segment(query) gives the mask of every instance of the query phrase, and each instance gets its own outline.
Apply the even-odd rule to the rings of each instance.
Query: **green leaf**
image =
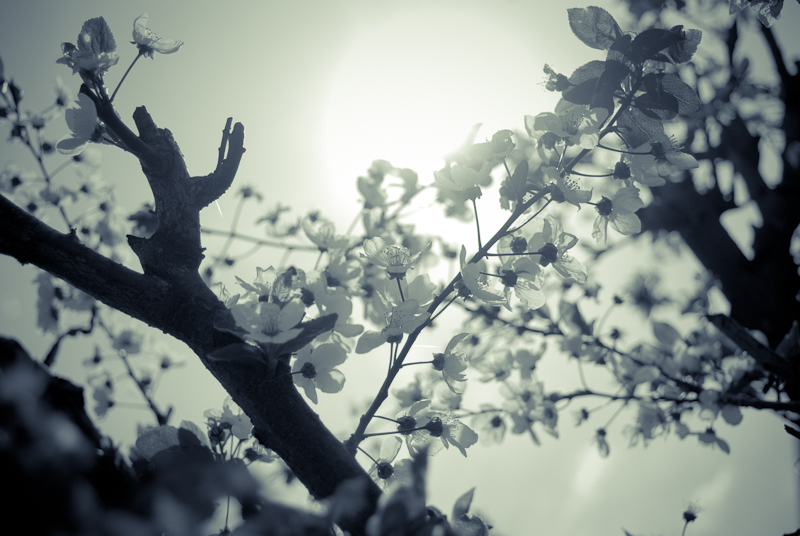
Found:
[[[662,29],[649,29],[642,32],[634,38],[631,44],[632,55],[635,62],[640,63],[650,59],[656,59],[655,56],[663,50],[686,40],[686,38],[677,33]]]
[[[682,339],[680,333],[673,327],[670,324],[661,322],[653,322],[653,332],[656,338],[665,348],[670,349],[674,346],[674,344]]]
[[[645,143],[654,139],[659,135],[664,134],[663,124],[661,120],[649,117],[637,108],[630,108],[622,113],[617,123],[617,131],[624,140],[628,148],[635,148]]]
[[[669,94],[675,97],[678,105],[677,113],[683,116],[688,116],[694,114],[701,108],[702,104],[696,92],[687,84],[682,81],[677,75],[669,73],[663,75],[661,82],[663,89]]]
[[[304,322],[298,325],[304,330],[296,337],[279,346],[278,355],[283,355],[296,352],[308,344],[319,335],[325,332],[333,329],[338,318],[338,314],[332,313],[321,317]]]
[[[596,108],[601,107],[607,109],[610,118],[612,116],[615,107],[614,100],[614,96],[617,90],[621,89],[621,83],[632,73],[627,64],[627,59],[621,56],[619,52],[610,50],[607,59],[604,63],[604,69],[597,82],[595,94],[590,103],[590,108]],[[612,58],[619,58],[625,61],[621,61]]]
[[[641,110],[646,115],[652,118],[664,121],[672,119],[677,116],[679,108],[679,104],[676,98],[672,94],[661,92],[648,92],[636,98],[634,102],[635,106]]]
[[[559,304],[559,311],[561,315],[561,319],[565,322],[570,324],[580,330],[583,335],[592,335],[592,330],[591,325],[587,324],[578,308],[577,304],[562,300]]]
[[[528,161],[524,159],[516,166],[510,180],[513,188],[519,202],[521,202],[525,194],[525,186],[527,181],[529,168]]]
[[[682,41],[669,47],[668,52],[670,57],[675,64],[679,64],[689,61],[695,53],[702,38],[702,31],[693,29],[684,31],[682,26],[678,25],[673,27],[670,31],[678,33],[684,37]]]
[[[452,515],[452,519],[456,520],[460,518],[462,515],[466,515],[469,511],[471,503],[473,499],[474,493],[476,488],[473,488],[458,498],[454,505]]]
[[[594,97],[597,83],[605,68],[605,62],[595,60],[583,65],[575,70],[569,79],[570,87],[566,90],[562,92],[562,97],[568,101],[576,104],[589,105]]]
[[[602,50],[608,50],[617,39],[623,35],[622,30],[611,15],[603,9],[595,6],[590,6],[586,8],[574,8],[568,9],[569,24],[574,34],[583,42],[590,47]]]
[[[97,17],[86,21],[83,25],[82,29],[78,37],[77,46],[80,51],[86,51],[98,54],[114,52],[116,49],[116,42],[110,29],[103,17]]]
[[[179,432],[177,428],[167,425],[150,428],[141,433],[137,439],[135,444],[136,448],[143,458],[149,461],[158,453],[169,448],[180,445]]]

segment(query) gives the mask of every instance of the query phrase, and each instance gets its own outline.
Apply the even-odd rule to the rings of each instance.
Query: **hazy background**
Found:
[[[254,185],[266,195],[265,205],[280,202],[297,210],[320,209],[344,231],[360,207],[354,181],[378,157],[419,172],[422,184],[430,183],[441,156],[458,145],[474,123],[483,123],[479,141],[506,127],[523,131],[523,115],[550,111],[557,100],[543,89],[543,63],[565,73],[603,55],[582,45],[569,31],[566,9],[590,3],[486,2],[389,2],[367,1],[251,2],[6,2],[0,20],[0,51],[6,71],[25,91],[24,109],[39,110],[53,102],[52,78],[59,76],[77,93],[81,80],[56,63],[62,41],[74,42],[84,20],[103,15],[115,34],[121,59],[106,79],[112,88],[136,54],[129,38],[134,18],[147,11],[151,27],[161,36],[186,41],[178,54],[139,60],[114,103],[127,123],[135,107],[144,104],[158,125],[172,130],[193,175],[205,175],[214,169],[221,130],[229,116],[245,124],[247,149],[233,189],[220,200],[222,218],[213,205],[203,213],[203,224],[215,228],[227,228],[237,200],[233,193],[244,184]],[[680,534],[682,512],[691,500],[705,508],[686,534],[781,534],[794,531],[799,523],[795,440],[783,432],[780,420],[764,412],[745,411],[745,421],[735,429],[719,423],[717,433],[731,444],[731,455],[700,446],[693,436],[682,442],[675,436],[630,449],[619,430],[633,419],[633,412],[622,413],[609,437],[612,450],[609,459],[601,460],[590,442],[597,421],[576,429],[571,415],[577,406],[561,413],[559,441],[546,436],[538,448],[525,437],[508,437],[502,446],[470,448],[467,460],[452,449],[432,458],[428,501],[448,513],[457,497],[477,485],[474,504],[502,534],[600,535],[621,533],[622,525],[633,534]],[[17,336],[33,354],[42,357],[53,341],[35,330],[35,269],[1,257],[0,334]],[[160,404],[176,404],[176,423],[185,418],[201,423],[203,410],[220,406],[226,395],[195,358],[179,344],[161,342],[162,347],[181,353],[185,366],[163,377],[156,396]],[[384,359],[353,355],[347,363],[345,392],[336,396],[322,395],[317,410],[331,429],[345,437],[354,429],[349,407],[363,403],[378,387]],[[151,198],[137,162],[130,156],[104,146],[103,178],[116,187],[116,199],[126,212],[133,212]],[[152,424],[151,414],[119,405],[99,425],[125,445],[135,440],[135,423]],[[94,350],[91,343],[70,340],[63,345],[55,371],[82,381],[87,374],[81,363]],[[788,58],[797,57],[800,6],[788,1],[775,30]],[[575,371],[547,359],[540,374],[546,385],[578,385]],[[753,55],[756,76],[771,77],[772,64],[763,58],[760,36],[746,38],[744,50]],[[254,267],[278,263],[278,254],[249,260],[231,272],[247,280],[255,276]],[[15,159],[21,166],[34,168],[26,152],[2,145],[0,163]],[[629,17],[621,3],[593,2],[611,12],[625,30]],[[481,202],[489,229],[497,204],[487,195]],[[439,220],[421,213],[415,221],[437,233]],[[131,385],[118,391],[118,399],[138,400]],[[54,141],[67,132],[63,125],[51,129]],[[451,241],[472,241],[471,228]],[[429,336],[421,345],[444,345],[441,339]],[[303,490],[294,490],[292,500],[305,501]],[[260,232],[244,224],[242,231]]]

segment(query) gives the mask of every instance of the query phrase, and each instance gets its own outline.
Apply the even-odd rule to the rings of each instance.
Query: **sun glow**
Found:
[[[476,123],[488,123],[478,133],[477,142],[489,137],[497,130],[516,126],[523,121],[518,108],[512,125],[498,125],[509,118],[503,112],[503,97],[508,91],[499,81],[499,75],[511,67],[505,64],[513,45],[507,31],[476,13],[467,11],[458,15],[422,6],[417,12],[385,18],[356,32],[336,71],[331,87],[327,113],[322,125],[327,164],[333,175],[346,182],[363,173],[373,159],[384,159],[399,167],[409,167],[418,172],[423,183],[431,183],[432,171],[442,167],[442,156],[461,145]]]

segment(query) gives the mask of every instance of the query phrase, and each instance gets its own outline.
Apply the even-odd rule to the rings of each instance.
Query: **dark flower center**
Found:
[[[628,180],[631,176],[631,172],[630,167],[626,163],[622,162],[617,162],[614,169],[613,178],[620,180]]]
[[[613,208],[613,204],[611,200],[603,196],[601,201],[596,204],[596,209],[601,216],[609,216],[611,213]]]
[[[522,237],[515,237],[511,240],[510,247],[511,251],[515,254],[520,254],[524,253],[527,247],[527,240]]]
[[[440,437],[444,430],[443,423],[439,417],[434,417],[423,427],[430,432],[431,436],[436,437]]]
[[[548,131],[541,136],[539,140],[539,144],[547,149],[551,150],[555,148],[556,143],[561,139],[555,134]]]
[[[513,287],[517,284],[518,276],[511,270],[503,270],[504,274],[501,279],[504,285],[508,287]]]
[[[301,367],[300,372],[302,373],[303,377],[311,379],[315,378],[317,374],[314,365],[311,363],[307,362]]]
[[[547,266],[552,263],[556,262],[558,259],[558,250],[556,246],[552,243],[546,243],[539,251],[541,257],[539,262],[543,266]]]
[[[398,425],[398,430],[401,434],[406,435],[410,434],[416,427],[416,421],[413,417],[409,416],[403,416],[397,419]]]
[[[394,472],[393,468],[389,463],[385,462],[378,462],[377,465],[377,474],[379,478],[383,479],[387,479],[392,476],[393,472]]]

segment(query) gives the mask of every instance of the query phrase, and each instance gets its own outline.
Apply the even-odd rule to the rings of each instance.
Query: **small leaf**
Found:
[[[589,104],[591,108],[605,108],[608,112],[609,117],[613,116],[614,107],[614,95],[621,87],[621,82],[627,78],[631,72],[628,66],[623,62],[610,57],[619,57],[619,53],[610,50],[608,59],[604,63],[604,69],[597,82],[595,94]]]
[[[661,79],[661,83],[664,91],[675,97],[678,105],[677,113],[683,116],[688,116],[694,114],[701,108],[702,104],[696,92],[687,84],[674,74],[669,73],[664,75]]]
[[[605,62],[597,60],[595,60],[578,67],[569,78],[570,85],[578,85],[586,81],[600,77],[603,73],[605,69]]]
[[[527,160],[523,159],[516,167],[512,175],[510,180],[519,201],[522,201],[525,194],[525,186],[527,181],[529,166]]]
[[[604,62],[600,61],[592,61],[577,68],[569,78],[570,87],[562,92],[562,97],[568,101],[577,104],[587,105],[591,103],[594,96],[599,78],[603,73],[605,66]]]
[[[651,382],[657,379],[661,375],[660,371],[657,366],[651,365],[647,365],[642,367],[641,367],[633,374],[631,382],[632,384],[637,385],[643,383]]]
[[[150,428],[144,431],[137,439],[135,445],[142,457],[149,461],[158,453],[171,447],[178,446],[181,444],[179,437],[179,432],[177,428],[167,425]]]
[[[673,327],[670,324],[661,322],[653,322],[653,332],[657,340],[666,348],[671,349],[677,341],[683,340],[680,333]]]
[[[585,335],[592,335],[592,329],[586,322],[582,316],[577,304],[562,300],[559,304],[559,309],[562,320],[576,327]]]
[[[116,42],[110,29],[103,17],[97,17],[86,21],[83,25],[82,29],[78,37],[77,46],[80,51],[89,52],[98,55],[104,53],[110,53],[116,51]]]
[[[740,424],[743,418],[740,408],[737,406],[729,404],[723,406],[721,410],[721,414],[724,420],[729,424],[733,426]]]
[[[683,63],[689,61],[695,53],[702,38],[702,31],[693,29],[683,31],[683,26],[676,26],[671,29],[672,32],[680,33],[684,38],[684,40],[669,47],[669,55],[675,64]]]
[[[338,313],[332,313],[302,323],[297,326],[304,330],[298,336],[280,345],[277,355],[284,355],[296,352],[308,344],[319,335],[334,328],[338,317]]]
[[[650,118],[656,119],[664,121],[672,119],[677,116],[679,108],[679,102],[673,95],[663,92],[648,92],[635,99],[634,103],[637,108]]]
[[[452,515],[452,519],[456,520],[469,512],[470,506],[473,499],[474,493],[476,488],[473,488],[458,498],[454,505]]]
[[[629,148],[635,148],[664,134],[663,124],[661,120],[656,119],[649,117],[637,108],[630,108],[622,113],[617,123],[617,130],[622,137]]]
[[[186,430],[190,432],[196,436],[199,442],[205,446],[210,448],[207,432],[201,428],[193,422],[185,420],[182,420],[179,426],[179,429]]]
[[[631,44],[632,53],[634,60],[638,63],[642,63],[647,60],[654,59],[654,56],[663,50],[684,41],[685,37],[668,30],[652,28],[642,32],[634,38]]]
[[[595,6],[590,6],[586,8],[574,8],[568,9],[569,24],[574,34],[587,45],[595,49],[606,50],[624,33],[611,15],[603,9]]]

